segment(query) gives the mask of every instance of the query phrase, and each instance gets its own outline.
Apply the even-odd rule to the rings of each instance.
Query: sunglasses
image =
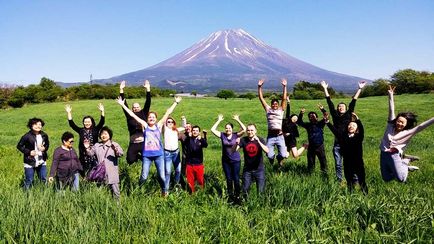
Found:
[[[70,140],[67,142],[72,143],[74,142],[74,140]]]
[[[167,123],[175,123],[172,121],[167,121]]]

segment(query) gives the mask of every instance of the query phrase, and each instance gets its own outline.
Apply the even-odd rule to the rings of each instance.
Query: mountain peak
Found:
[[[287,78],[289,85],[301,80],[313,82],[323,80],[327,80],[332,85],[343,89],[352,88],[361,78],[341,74],[325,70],[295,58],[265,43],[244,30],[240,29],[227,29],[214,32],[190,47],[170,58],[151,67],[104,80],[101,82],[115,82],[119,80],[126,80],[132,83],[139,83],[145,79],[153,80],[157,86],[185,90],[198,89],[206,89],[210,91],[230,87],[238,90],[255,88],[258,78],[265,78],[277,81],[283,77]],[[280,83],[276,83],[275,87],[280,87]]]

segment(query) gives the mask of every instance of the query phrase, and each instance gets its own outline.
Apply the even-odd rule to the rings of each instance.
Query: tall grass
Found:
[[[387,97],[363,98],[357,102],[356,111],[363,122],[366,130],[364,153],[369,194],[365,196],[359,191],[350,194],[336,182],[331,151],[333,140],[332,134],[325,128],[326,148],[329,170],[329,180],[322,178],[317,164],[314,174],[307,174],[305,154],[297,160],[292,159],[286,160],[283,170],[279,171],[266,163],[266,191],[259,196],[253,187],[247,201],[240,206],[228,205],[226,199],[226,188],[220,160],[220,141],[209,133],[209,148],[205,150],[206,189],[191,196],[184,191],[172,191],[168,198],[161,198],[154,168],[147,184],[139,189],[137,182],[141,167],[138,163],[128,167],[123,158],[120,163],[121,181],[121,199],[119,203],[113,200],[108,189],[82,181],[78,194],[68,191],[63,193],[55,192],[52,186],[37,184],[28,192],[23,192],[20,187],[23,176],[22,155],[14,148],[20,137],[27,131],[26,124],[28,119],[34,116],[43,118],[46,123],[44,129],[50,137],[49,156],[60,143],[60,134],[69,129],[62,103],[33,105],[18,109],[1,111],[0,164],[0,239],[6,242],[70,242],[74,243],[95,242],[159,242],[163,243],[196,242],[250,242],[254,243],[273,242],[384,242],[388,243],[405,242],[432,242],[434,238],[434,165],[433,146],[434,128],[429,128],[415,137],[407,150],[409,154],[419,155],[423,159],[416,164],[422,169],[418,172],[411,173],[407,183],[383,183],[379,169],[379,141],[384,131],[387,115]],[[221,100],[210,98],[206,99],[184,99],[175,110],[174,117],[178,120],[184,114],[188,120],[204,129],[209,129],[220,112],[228,119],[236,112],[244,123],[257,123],[260,136],[266,137],[266,122],[263,110],[258,100]],[[82,116],[90,114],[98,120],[97,103],[103,102],[106,107],[106,124],[114,130],[114,138],[125,150],[128,144],[128,134],[123,113],[114,101],[72,101],[73,117],[80,124]],[[420,122],[433,116],[431,107],[434,95],[406,95],[396,97],[396,108],[400,111],[411,110],[418,113]],[[161,115],[172,102],[168,99],[153,99],[151,109]],[[316,110],[317,101],[303,101],[293,100],[294,113],[302,106],[309,110]],[[307,140],[305,131],[301,128],[299,144]]]

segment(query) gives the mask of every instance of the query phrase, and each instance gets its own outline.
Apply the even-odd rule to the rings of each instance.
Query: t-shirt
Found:
[[[224,132],[221,132],[221,136],[222,148],[222,161],[234,161],[238,162],[242,159],[240,159],[240,155],[238,151],[233,151],[233,147],[236,143],[236,141],[238,137],[237,133],[232,133],[231,139],[230,140]]]
[[[152,129],[148,126],[146,128],[144,132],[145,144],[144,142],[143,156],[148,157],[160,156],[163,155],[163,152],[161,140],[161,133],[158,127],[156,125],[154,129]]]
[[[253,141],[248,137],[244,137],[240,139],[239,148],[243,148],[244,158],[244,171],[247,171],[260,169],[264,167],[263,162],[263,155],[262,151],[263,151],[258,141],[254,140]],[[261,142],[261,143],[265,144],[265,142],[263,138],[258,137]]]
[[[284,115],[284,110],[283,110],[280,108],[279,108],[275,110],[273,109],[269,106],[267,106],[266,109],[266,113],[268,128],[269,131],[281,131],[282,126],[282,122]]]

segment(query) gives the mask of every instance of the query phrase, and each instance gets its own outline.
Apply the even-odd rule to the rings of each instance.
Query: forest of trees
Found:
[[[38,85],[21,86],[15,87],[4,87],[0,88],[0,108],[15,107],[21,107],[27,103],[38,103],[84,99],[115,99],[119,94],[119,88],[118,84],[108,84],[104,85],[94,84],[86,84],[65,88],[58,86],[53,80],[43,77]],[[396,86],[396,94],[411,93],[429,93],[434,91],[434,73],[426,71],[418,71],[410,69],[396,71],[389,79],[377,79],[363,89],[361,97],[386,95],[389,84]],[[320,99],[324,98],[323,90],[319,83],[312,83],[305,81],[299,81],[294,85],[292,93],[289,91],[291,98],[298,99]],[[218,92],[216,96],[225,99],[238,97],[241,98],[252,99],[256,97],[256,93],[250,92],[243,94],[237,94],[231,90],[225,89]],[[141,87],[125,87],[125,93],[128,98],[140,98],[145,96],[145,90]],[[174,90],[160,89],[152,86],[151,93],[152,97],[166,97],[171,96],[177,92]],[[342,93],[337,93],[333,88],[329,87],[329,93],[334,97],[341,97],[346,96]],[[279,98],[281,93],[265,92],[264,97]]]

